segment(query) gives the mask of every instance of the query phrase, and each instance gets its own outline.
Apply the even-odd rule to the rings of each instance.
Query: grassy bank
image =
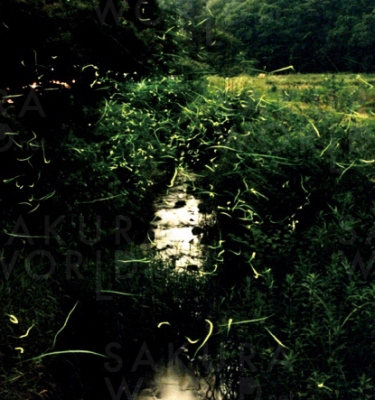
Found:
[[[217,230],[211,234],[221,246],[217,249],[216,262],[223,301],[228,329],[238,343],[250,343],[252,364],[244,375],[254,379],[253,384],[264,397],[296,395],[300,398],[371,398],[374,387],[370,372],[373,361],[369,327],[374,310],[369,299],[373,290],[373,250],[372,243],[374,178],[374,98],[373,77],[341,76],[291,76],[239,77],[231,79],[209,78],[211,90],[220,94],[228,115],[233,114],[230,129],[222,125],[220,141],[210,147],[214,150],[213,161],[202,170],[201,191],[204,203],[217,213]],[[255,319],[269,317],[264,321],[232,327],[235,322]]]

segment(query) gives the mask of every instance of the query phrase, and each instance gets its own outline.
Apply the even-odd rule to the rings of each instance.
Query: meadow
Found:
[[[53,146],[36,146],[33,164],[14,152],[6,155],[15,166],[8,178],[9,196],[2,201],[11,210],[3,215],[1,261],[4,278],[1,282],[2,327],[0,334],[0,398],[5,399],[128,399],[152,378],[154,362],[164,363],[170,355],[170,343],[178,356],[213,386],[206,396],[213,399],[213,387],[222,391],[224,399],[373,399],[375,390],[374,373],[374,251],[375,75],[279,73],[261,77],[244,75],[231,78],[204,76],[191,81],[180,76],[118,81],[102,80],[109,93],[96,110],[88,109],[81,125],[64,123]],[[201,270],[176,273],[170,265],[141,250],[140,244],[148,241],[154,199],[172,185],[176,174],[192,170],[197,178],[188,189],[202,201],[201,212],[215,215],[215,223],[204,228],[204,241],[208,249],[208,260]],[[20,129],[20,136],[29,142],[38,131],[31,132],[10,119],[8,123]],[[35,183],[22,193],[18,186]],[[18,198],[20,207],[11,198]]]

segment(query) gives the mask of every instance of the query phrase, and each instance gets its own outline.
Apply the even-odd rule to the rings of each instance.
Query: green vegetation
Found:
[[[152,378],[151,364],[130,371],[145,342],[155,361],[168,358],[168,342],[178,348],[190,339],[199,341],[187,346],[187,353],[202,376],[216,374],[216,385],[226,384],[226,398],[236,398],[239,378],[253,378],[253,390],[264,398],[292,393],[297,399],[373,398],[373,366],[373,264],[374,126],[374,77],[349,75],[277,75],[257,78],[247,76],[225,79],[214,76],[191,83],[179,77],[120,81],[111,95],[104,99],[86,131],[67,130],[57,149],[39,144],[28,164],[20,160],[27,183],[41,169],[39,180],[27,193],[18,188],[24,181],[8,172],[6,184],[10,193],[19,191],[17,206],[3,191],[3,200],[10,212],[3,210],[1,310],[2,398],[99,398],[109,398],[110,384],[117,393],[124,373],[131,392],[136,389],[139,377]],[[194,170],[198,176],[193,193],[202,199],[205,211],[216,214],[215,227],[208,227],[204,237],[209,249],[209,259],[202,271],[179,274],[137,245],[146,240],[152,213],[152,200],[169,184],[177,168]],[[124,361],[119,372],[108,372],[107,362],[114,366],[114,353]],[[53,227],[45,233],[45,216]],[[115,236],[119,228],[125,228],[126,234]],[[115,341],[120,347],[106,347]]]
[[[217,255],[221,293],[225,314],[234,321],[270,317],[262,322],[242,326],[242,331],[231,328],[238,344],[249,340],[256,352],[252,360],[255,369],[247,374],[257,380],[266,399],[277,393],[295,393],[301,398],[370,398],[374,389],[370,369],[373,350],[368,342],[367,327],[373,323],[360,313],[363,308],[369,317],[373,312],[367,298],[372,291],[372,259],[373,172],[374,119],[372,102],[374,94],[372,84],[373,77],[325,76],[291,76],[260,79],[242,77],[227,81],[223,94],[233,110],[242,101],[242,112],[237,108],[235,121],[222,142],[213,146],[216,151],[214,165],[204,170],[200,185],[211,192],[203,197],[217,214],[218,229],[213,236],[223,241]],[[283,355],[278,354],[278,365],[270,369],[278,343],[271,333],[282,343]],[[223,81],[213,78],[212,82],[219,86]]]
[[[110,2],[4,0],[0,5],[3,65],[0,81],[0,261],[2,278],[0,282],[0,398],[5,400],[26,399],[76,400],[129,398],[152,380],[154,363],[166,363],[173,353],[212,385],[206,397],[213,398],[212,390],[221,390],[224,398],[365,399],[374,398],[374,263],[375,100],[373,4],[369,2],[276,1],[190,2],[172,11],[167,2],[112,2],[118,13],[103,15]],[[162,262],[155,252],[140,246],[152,240],[153,201],[173,184],[177,174],[192,170],[197,178],[188,188],[201,202],[201,211],[215,216],[203,230],[208,258],[202,269],[176,273],[172,263]],[[353,71],[347,74],[331,74],[326,71]],[[326,72],[321,74],[301,74],[297,71]]]
[[[190,38],[191,44],[186,50],[193,59],[208,63],[215,72],[236,75],[241,71],[252,72],[256,69],[270,71],[292,64],[300,72],[373,72],[375,63],[373,48],[375,44],[374,25],[375,12],[372,0],[343,0],[339,2],[331,0],[318,1],[314,0],[211,0],[177,1],[160,0],[161,7],[175,13],[184,29],[185,35]]]

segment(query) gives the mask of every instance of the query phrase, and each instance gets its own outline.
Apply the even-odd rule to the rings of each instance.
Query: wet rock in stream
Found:
[[[180,200],[176,202],[174,208],[180,208],[186,206],[186,201],[182,200]]]

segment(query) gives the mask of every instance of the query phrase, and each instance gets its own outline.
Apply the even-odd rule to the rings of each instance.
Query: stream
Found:
[[[152,222],[153,234],[153,241],[146,245],[142,245],[143,249],[156,249],[157,256],[174,267],[177,272],[190,271],[198,271],[203,266],[205,259],[205,246],[200,243],[203,236],[202,229],[198,229],[214,222],[214,216],[200,213],[199,208],[200,201],[187,192],[190,183],[194,184],[195,176],[192,172],[180,171],[173,180],[173,184],[165,194],[155,200],[155,216]],[[161,368],[155,375],[151,388],[143,389],[136,400],[150,400],[154,399],[173,400],[177,399],[186,400],[204,399],[209,386],[205,380],[197,378],[192,372],[181,368],[177,365],[170,363],[167,368]]]
[[[136,400],[153,400],[157,399],[172,400],[204,400],[206,397],[206,393],[210,390],[209,385],[204,379],[200,379],[191,372],[183,369],[175,365],[171,364],[166,368],[160,369],[155,375],[154,381],[150,388],[143,389],[138,396]],[[221,397],[216,395],[216,400],[221,400]]]
[[[184,172],[180,173],[175,177],[173,186],[167,190],[167,193],[157,198],[154,204],[156,209],[155,216],[152,222],[153,234],[153,239],[150,244],[142,245],[144,250],[152,249],[156,249],[158,257],[174,267],[179,272],[186,271],[197,271],[203,266],[205,259],[205,246],[200,243],[203,236],[203,227],[213,222],[213,216],[200,213],[199,208],[200,201],[196,199],[193,195],[188,193],[188,187],[189,183],[194,184],[195,174]]]

